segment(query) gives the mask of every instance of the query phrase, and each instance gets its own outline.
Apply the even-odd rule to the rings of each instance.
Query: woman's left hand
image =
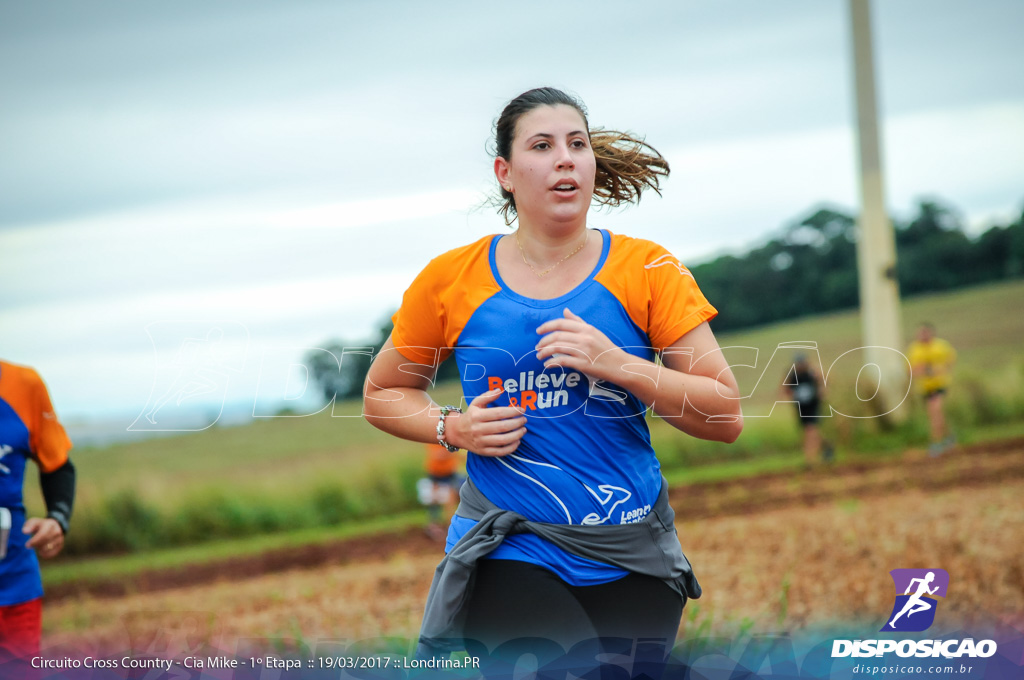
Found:
[[[605,334],[595,327],[587,323],[566,307],[563,311],[564,317],[548,321],[538,327],[537,332],[543,336],[537,345],[537,358],[544,361],[544,368],[559,366],[577,370],[591,378],[614,381],[614,376],[620,372],[626,358],[625,351],[615,345]]]

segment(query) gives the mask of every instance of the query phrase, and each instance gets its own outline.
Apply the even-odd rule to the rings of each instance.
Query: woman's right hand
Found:
[[[504,390],[494,389],[475,397],[463,413],[449,415],[446,419],[446,441],[453,445],[483,456],[498,457],[508,455],[517,449],[521,439],[526,432],[526,418],[523,409],[511,406],[501,407],[488,407]]]

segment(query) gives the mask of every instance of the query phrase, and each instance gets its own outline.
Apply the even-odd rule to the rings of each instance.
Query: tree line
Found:
[[[840,210],[821,208],[789,226],[743,255],[724,255],[690,268],[706,297],[722,312],[712,323],[716,332],[732,331],[799,317],[856,307],[859,299],[856,254],[857,229],[854,216]],[[951,289],[991,281],[1024,276],[1024,211],[1008,224],[995,224],[976,237],[969,236],[962,218],[954,209],[936,201],[921,201],[912,219],[894,222],[897,256],[897,274],[901,296]]]
[[[733,331],[799,317],[857,307],[859,294],[856,255],[857,228],[854,216],[841,210],[820,207],[802,219],[798,219],[743,255],[726,254],[689,268],[706,296],[722,313],[711,322],[716,332]],[[910,220],[894,221],[897,253],[897,275],[901,294],[905,296],[1024,276],[1024,211],[1007,224],[996,224],[974,237],[969,235],[960,213],[939,201],[921,201]],[[367,341],[332,340],[323,346],[329,352],[310,352],[304,359],[326,397],[359,398],[370,363],[392,332],[390,313]],[[441,365],[436,379],[441,381],[458,377],[454,359]]]

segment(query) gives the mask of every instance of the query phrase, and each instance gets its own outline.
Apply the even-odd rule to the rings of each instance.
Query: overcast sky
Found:
[[[591,125],[638,131],[667,157],[673,169],[663,193],[627,210],[591,212],[590,224],[659,241],[691,265],[724,250],[741,250],[823,202],[853,211],[857,202],[847,0],[667,2],[111,2],[91,2],[0,3],[0,357],[39,368],[62,416],[79,418],[113,412],[139,415],[173,384],[186,338],[201,351],[209,329],[220,328],[235,353],[228,388],[192,401],[253,401],[257,394],[299,390],[273,381],[301,351],[335,337],[362,339],[392,307],[420,268],[434,255],[506,227],[482,202],[494,186],[487,146],[493,122],[506,100],[531,87],[551,84],[576,93],[588,104]],[[1019,34],[1024,8],[1020,0],[903,0],[873,4],[888,203],[895,217],[910,215],[917,200],[935,195],[953,204],[976,230],[1020,212],[1024,204],[1024,53]]]

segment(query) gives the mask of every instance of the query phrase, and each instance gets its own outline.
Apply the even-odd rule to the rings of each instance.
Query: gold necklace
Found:
[[[571,252],[554,264],[541,272],[537,272],[533,265],[526,259],[525,252],[518,237],[518,228],[515,233],[515,239],[521,253],[524,262],[539,279],[547,274],[563,262],[576,254],[586,245],[589,234],[589,232],[585,231],[583,241]]]

